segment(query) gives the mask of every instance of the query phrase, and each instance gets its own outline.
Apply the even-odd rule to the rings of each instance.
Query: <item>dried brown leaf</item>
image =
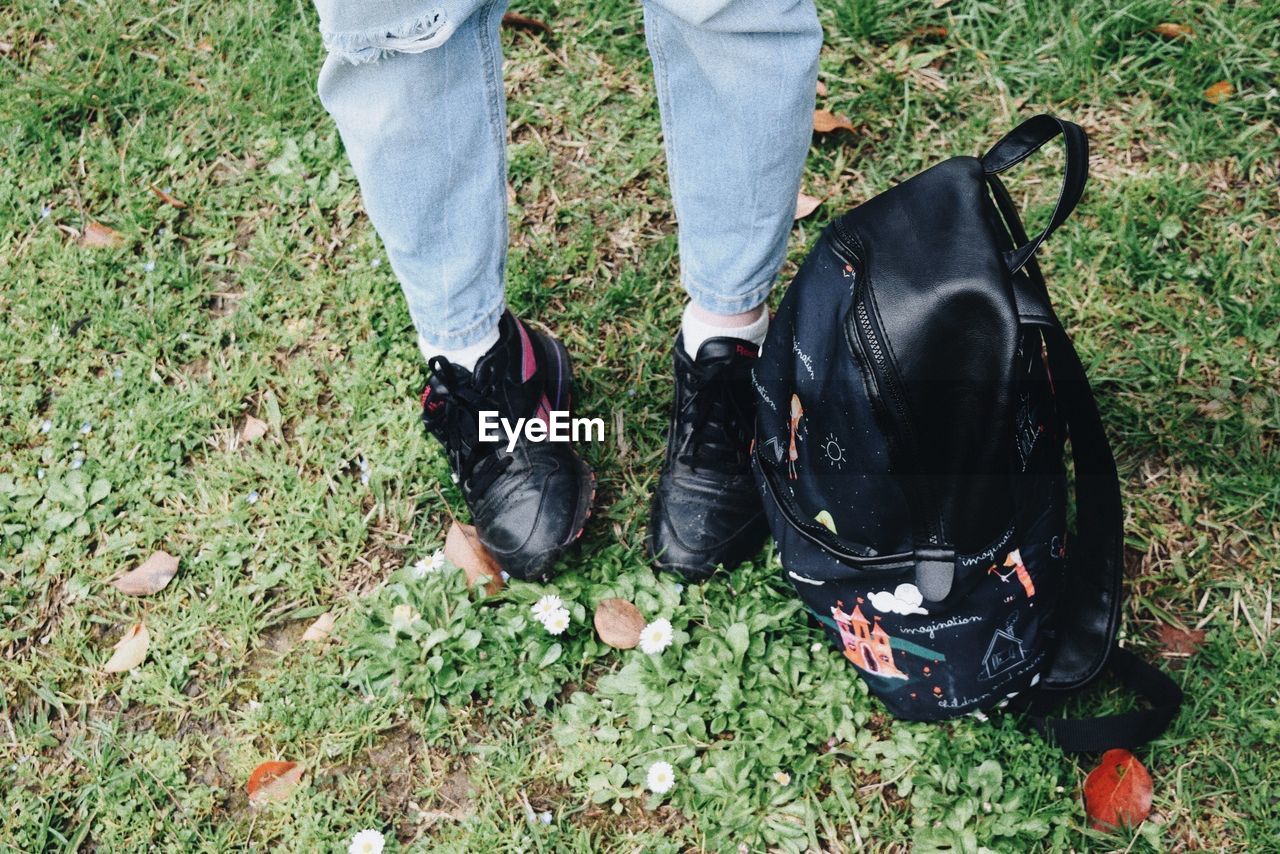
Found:
[[[454,521],[446,536],[444,551],[445,558],[465,571],[469,587],[484,584],[489,595],[496,594],[503,586],[500,567],[480,541],[475,527]]]
[[[1219,104],[1229,99],[1234,92],[1234,87],[1230,82],[1224,80],[1216,83],[1206,88],[1203,94],[1205,99],[1212,104]]]
[[[1167,39],[1184,39],[1189,37],[1195,32],[1191,26],[1177,23],[1168,22],[1164,22],[1153,27],[1153,32]]]
[[[93,221],[89,221],[76,242],[83,248],[112,248],[120,246],[124,243],[124,238],[120,233],[109,227]]]
[[[139,622],[132,626],[115,646],[113,654],[104,667],[104,671],[108,673],[116,673],[129,671],[137,667],[145,660],[149,645],[149,634],[143,623]]]
[[[335,616],[330,612],[325,612],[318,617],[305,631],[300,639],[304,642],[322,642],[328,638],[335,624]]]
[[[926,25],[915,29],[910,33],[911,38],[919,40],[930,39],[942,39],[946,38],[949,32],[948,28],[944,26],[934,25]]]
[[[179,559],[161,550],[153,553],[140,565],[111,582],[116,589],[129,595],[149,595],[159,592],[165,588],[175,575],[179,566]]]
[[[502,26],[513,29],[541,33],[548,36],[552,36],[552,30],[546,23],[538,19],[512,12],[508,12],[503,15]]]
[[[1180,657],[1187,657],[1198,651],[1206,639],[1206,634],[1204,630],[1194,629],[1187,629],[1161,624],[1157,629],[1159,641],[1168,655]]]
[[[850,120],[846,117],[821,109],[816,109],[813,115],[813,128],[815,132],[826,133],[841,129],[853,132],[854,128]]]
[[[822,203],[823,199],[800,192],[797,199],[796,211],[794,218],[796,220],[804,219],[813,213]]]
[[[269,432],[269,425],[264,421],[251,415],[246,417],[239,433],[239,441],[242,443],[249,443],[261,438]]]
[[[619,649],[630,649],[636,647],[639,643],[641,632],[646,624],[644,617],[635,605],[625,599],[611,598],[599,601],[594,616],[594,624],[599,637],[609,646]]]
[[[187,205],[167,191],[153,184],[150,187],[151,191],[163,202],[178,209],[185,209]]]

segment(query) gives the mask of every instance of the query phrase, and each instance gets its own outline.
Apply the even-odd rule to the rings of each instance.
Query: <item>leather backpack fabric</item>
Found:
[[[1042,114],[1023,122],[981,158],[956,156],[859,205],[827,226],[780,304],[754,372],[757,412],[753,467],[786,575],[816,621],[894,715],[909,720],[938,720],[1015,704],[1068,750],[1136,745],[1160,734],[1176,713],[1181,693],[1165,675],[1116,648],[1122,574],[1122,510],[1114,461],[1082,366],[1053,311],[1033,253],[1078,203],[1087,177],[1087,138],[1078,125]],[[1061,193],[1048,227],[1030,240],[998,175],[1062,134],[1067,164]],[[1045,719],[1055,700],[1094,681],[1108,665],[1154,704],[1136,713],[1078,724]],[[1069,483],[1063,455],[1070,436],[1076,530],[1068,530]]]

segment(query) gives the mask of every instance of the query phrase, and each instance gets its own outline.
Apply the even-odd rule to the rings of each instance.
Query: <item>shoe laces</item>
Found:
[[[437,383],[431,395],[443,404],[442,416],[429,416],[428,426],[432,426],[445,447],[451,467],[464,492],[484,491],[511,463],[514,457],[503,452],[501,442],[482,442],[479,437],[479,415],[482,409],[493,410],[499,408],[492,403],[493,385],[492,373],[483,363],[470,378],[462,375],[456,365],[437,355],[430,360],[429,364]]]
[[[748,426],[752,421],[752,414],[743,399],[743,395],[735,387],[733,360],[725,359],[706,363],[695,363],[687,372],[685,378],[689,393],[677,413],[677,422],[690,427],[677,453],[679,462],[697,469],[709,469],[734,474],[740,469],[748,439]]]

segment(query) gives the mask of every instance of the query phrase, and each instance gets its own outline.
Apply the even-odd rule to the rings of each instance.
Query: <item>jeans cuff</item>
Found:
[[[505,303],[499,302],[496,307],[481,315],[479,320],[459,330],[455,329],[448,330],[430,329],[414,321],[420,339],[432,347],[448,350],[456,350],[478,343],[486,337],[498,323],[506,308]]]
[[[723,289],[710,288],[694,281],[690,276],[685,275],[682,282],[686,291],[697,306],[707,311],[718,314],[740,314],[753,310],[765,302],[772,288],[776,275],[769,277],[761,283],[749,287],[744,294],[727,296],[723,293]]]

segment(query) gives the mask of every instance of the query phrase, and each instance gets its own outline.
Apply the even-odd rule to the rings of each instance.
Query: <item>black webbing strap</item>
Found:
[[[1047,716],[1065,698],[1062,693],[1037,692],[1023,707],[1026,721],[1046,739],[1066,752],[1077,753],[1101,752],[1113,748],[1135,749],[1159,737],[1178,714],[1183,697],[1182,690],[1167,674],[1126,649],[1113,648],[1108,660],[1108,669],[1115,674],[1124,686],[1147,702],[1148,707],[1118,714],[1083,718],[1055,718]]]

